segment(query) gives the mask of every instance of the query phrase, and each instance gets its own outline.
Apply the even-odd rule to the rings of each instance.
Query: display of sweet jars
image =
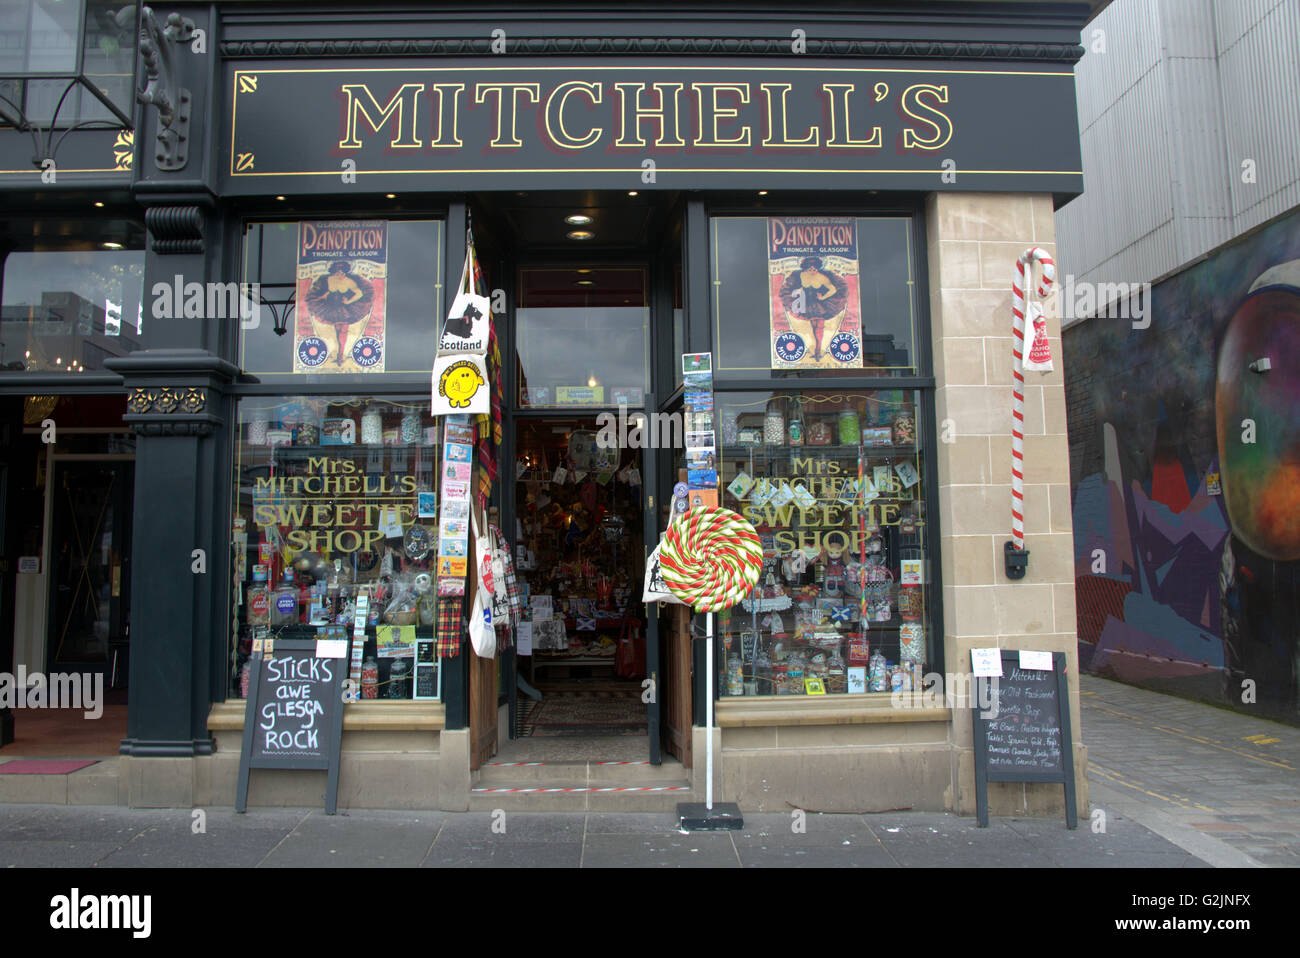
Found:
[[[403,415],[400,424],[400,437],[402,444],[409,445],[417,444],[420,440],[422,428],[420,414],[416,412],[408,412]]]
[[[827,446],[832,444],[833,435],[832,428],[828,420],[822,416],[811,419],[807,429],[807,441],[810,446]]]
[[[269,590],[264,586],[256,586],[248,590],[248,624],[254,626],[264,626],[269,625],[270,617],[270,597]]]
[[[726,687],[728,696],[740,696],[744,694],[743,664],[740,656],[734,654],[728,657],[726,665]]]
[[[362,665],[361,678],[361,698],[366,699],[376,699],[378,695],[379,675],[379,667],[377,659],[373,656],[367,656]]]
[[[919,622],[904,622],[900,628],[900,657],[904,663],[920,664],[924,658],[924,626]]]
[[[844,410],[839,413],[837,421],[838,440],[841,445],[857,445],[860,440],[860,420],[857,412],[853,410]]]
[[[405,658],[399,658],[392,661],[387,691],[387,697],[391,699],[407,699],[411,698],[409,686],[412,666],[410,660]]]
[[[779,404],[774,401],[768,406],[763,423],[763,436],[765,445],[782,445],[785,439],[786,427],[785,418]]]
[[[869,667],[869,689],[873,692],[882,692],[887,690],[888,682],[888,677],[885,657],[879,650],[871,655]]]
[[[892,426],[893,434],[893,441],[895,445],[908,446],[914,445],[916,440],[915,420],[910,406],[904,406],[894,418]]]
[[[901,618],[907,621],[919,620],[922,616],[923,608],[922,590],[919,586],[905,585],[899,589],[899,613]]]
[[[383,437],[383,423],[381,413],[377,410],[368,410],[361,416],[361,443],[371,445],[380,445]]]
[[[721,426],[722,442],[724,446],[733,446],[738,443],[739,435],[739,424],[736,415],[732,409],[723,408],[721,415]]]

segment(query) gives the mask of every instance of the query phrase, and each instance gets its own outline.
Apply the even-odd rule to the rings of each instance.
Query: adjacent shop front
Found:
[[[1088,4],[954,4],[955,17],[919,16],[930,44],[905,37],[917,20],[843,15],[793,28],[774,13],[737,12],[727,24],[690,10],[659,26],[533,13],[492,40],[492,24],[407,13],[393,19],[178,5],[171,82],[188,97],[187,156],[178,155],[176,117],[141,107],[125,211],[146,225],[137,328],[158,337],[102,362],[134,440],[130,722],[119,762],[127,802],[221,804],[233,802],[250,661],[288,638],[350,638],[340,789],[342,806],[529,807],[526,786],[582,775],[586,786],[672,783],[669,791],[573,792],[576,807],[664,807],[704,791],[703,621],[682,606],[642,602],[648,557],[673,514],[698,500],[740,512],[763,539],[763,572],[755,592],[716,621],[717,794],[751,809],[974,808],[970,702],[945,697],[969,672],[972,646],[1075,652],[1068,479],[1054,475],[1065,443],[1060,374],[1030,386],[1026,527],[1035,560],[1026,579],[1009,583],[999,561],[1009,502],[1010,268],[1026,246],[1052,247],[1052,208],[1081,191],[1072,68]],[[440,333],[467,276],[492,307],[484,416],[431,416],[429,398]],[[492,657],[475,654],[468,633],[480,544],[496,537],[508,551],[519,604]],[[254,772],[249,804],[312,804],[322,792],[321,772]],[[1060,788],[1000,785],[993,810],[1059,811]],[[1035,117],[1036,149],[1021,149],[1021,117]],[[623,763],[627,780],[592,774],[600,761]],[[191,29],[205,34],[207,54],[195,55]],[[15,392],[30,371],[2,374]]]

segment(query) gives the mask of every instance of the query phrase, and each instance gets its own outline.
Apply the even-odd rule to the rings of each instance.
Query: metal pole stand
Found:
[[[738,803],[719,803],[715,805],[713,801],[713,728],[714,721],[713,702],[714,648],[713,615],[710,611],[706,616],[706,723],[706,803],[693,802],[678,803],[678,811],[681,831],[722,830],[741,830],[744,824]]]

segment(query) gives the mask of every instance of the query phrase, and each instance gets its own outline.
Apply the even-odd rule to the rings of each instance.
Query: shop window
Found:
[[[241,320],[240,367],[260,379],[315,383],[361,382],[378,375],[408,378],[427,377],[435,362],[438,334],[444,314],[443,285],[444,222],[440,220],[357,220],[249,223],[245,230],[243,280],[260,304],[253,316]]]
[[[897,389],[859,392],[768,392],[718,393],[721,503],[752,521],[764,544],[764,568],[755,594],[719,617],[718,683],[724,696],[851,694],[911,687],[933,656],[932,578],[925,546],[926,513],[924,460],[916,426],[921,393]]]
[[[712,317],[717,379],[811,378],[852,375],[917,375],[915,279],[913,274],[912,221],[908,217],[775,216],[771,217],[715,217],[711,222]]]
[[[146,348],[157,322],[143,302],[144,265],[143,232],[123,223],[122,242],[105,241],[106,248],[14,251],[5,258],[0,316],[0,370],[77,373],[104,369],[104,360]]]
[[[437,599],[434,579],[438,437],[438,422],[428,416],[428,401],[304,396],[286,398],[245,397],[238,402],[238,434],[234,462],[233,546],[235,605],[233,696],[246,696],[244,666],[259,639],[353,637],[360,602],[367,605],[364,644],[354,642],[349,667],[362,701],[437,699],[441,682],[433,646]]]
[[[517,341],[519,400],[521,407],[642,406],[647,387],[649,318],[646,269],[636,267],[619,268],[534,268],[521,270],[515,325]]]
[[[22,128],[27,124],[65,128],[88,122],[129,128],[134,107],[133,87],[137,38],[141,29],[136,6],[108,0],[8,0],[0,8],[0,85],[0,123]]]

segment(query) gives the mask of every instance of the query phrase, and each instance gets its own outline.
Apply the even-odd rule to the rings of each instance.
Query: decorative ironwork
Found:
[[[206,405],[206,395],[204,391],[190,386],[179,399],[180,408],[184,413],[194,414],[202,412]]]
[[[127,403],[129,412],[138,415],[153,413],[165,415],[177,412],[192,415],[203,412],[206,408],[207,397],[206,391],[198,387],[137,387],[131,391]]]
[[[158,111],[157,152],[154,159],[159,170],[174,171],[182,170],[187,163],[191,97],[190,91],[179,84],[175,51],[177,45],[190,43],[194,37],[194,22],[174,12],[167,16],[167,27],[160,27],[151,8],[146,6],[142,8],[139,45],[140,54],[145,66],[147,82],[144,90],[137,92],[137,100],[142,104],[154,106]]]
[[[128,409],[132,414],[146,414],[152,406],[156,395],[154,391],[146,388],[135,388],[128,399]]]
[[[1081,59],[1085,51],[1080,44],[926,40],[826,39],[809,38],[806,43],[807,54],[792,54],[790,38],[725,38],[695,37],[559,37],[511,38],[507,49],[511,54],[544,56],[565,55],[651,55],[848,57],[852,58],[978,60],[986,59],[1072,63]],[[286,39],[225,41],[220,46],[226,58],[265,59],[340,57],[410,57],[491,55],[491,38],[441,39],[384,38],[380,39],[295,40]]]
[[[122,130],[118,134],[113,145],[115,169],[121,171],[129,171],[133,168],[134,146],[134,130]]]

